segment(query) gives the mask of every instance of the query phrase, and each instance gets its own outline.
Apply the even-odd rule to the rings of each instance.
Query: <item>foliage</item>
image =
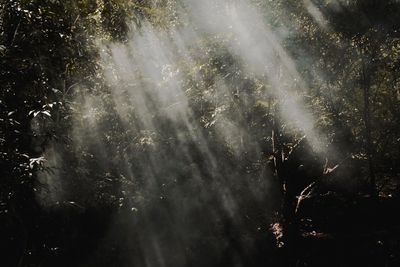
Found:
[[[228,34],[197,34],[186,54],[195,56],[179,58],[177,66],[163,66],[169,77],[179,77],[178,81],[191,112],[180,122],[169,115],[165,107],[151,100],[153,96],[148,93],[146,102],[154,129],[145,124],[138,115],[142,106],[128,97],[129,88],[168,88],[168,81],[161,83],[132,70],[138,84],[125,84],[119,92],[122,101],[115,101],[116,93],[105,74],[117,72],[104,59],[113,45],[128,44],[148,25],[169,35],[191,22],[183,16],[185,8],[176,0],[160,1],[90,0],[68,1],[10,0],[0,2],[0,218],[5,238],[1,245],[10,243],[6,266],[53,265],[58,257],[71,258],[71,264],[82,255],[87,255],[114,218],[118,218],[114,226],[129,227],[128,219],[134,221],[133,237],[141,239],[140,228],[145,233],[155,231],[166,240],[175,239],[166,233],[175,223],[193,229],[196,221],[205,223],[186,239],[195,244],[197,236],[206,236],[210,245],[214,239],[232,238],[227,241],[231,247],[215,242],[216,250],[241,251],[243,235],[257,236],[260,226],[272,222],[273,213],[284,221],[284,231],[296,223],[294,204],[307,186],[316,182],[320,194],[329,191],[357,195],[393,196],[397,193],[399,172],[400,66],[399,5],[398,1],[322,1],[251,1],[261,11],[266,22],[279,35],[283,49],[287,51],[306,86],[300,88],[298,81],[279,81],[281,86],[294,91],[313,114],[318,131],[328,136],[325,152],[318,154],[304,136],[304,132],[285,119],[279,109],[288,98],[276,97],[273,81],[254,73],[244,72],[248,64],[233,54],[228,44],[239,41]],[[230,197],[237,201],[238,222],[232,220],[232,210],[222,208],[230,203]],[[77,248],[73,247],[82,232],[88,239]],[[265,233],[254,239],[264,244],[272,237]],[[64,190],[53,195],[50,180]],[[102,249],[116,257],[115,244]],[[140,245],[127,242],[139,254]],[[338,175],[326,175],[338,166]],[[88,230],[100,218],[99,227]],[[161,227],[152,221],[165,221]],[[177,214],[167,214],[170,209]]]

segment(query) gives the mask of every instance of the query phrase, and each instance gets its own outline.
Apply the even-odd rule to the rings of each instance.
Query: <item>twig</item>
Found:
[[[315,182],[312,182],[312,183],[302,190],[302,191],[298,197],[297,205],[296,206],[295,213],[297,213],[301,202],[303,200],[310,197],[312,191],[311,190],[312,188],[315,184]]]
[[[13,38],[10,45],[12,47],[14,43],[16,36],[20,26],[21,20],[22,19],[20,19],[16,28],[14,32]]]

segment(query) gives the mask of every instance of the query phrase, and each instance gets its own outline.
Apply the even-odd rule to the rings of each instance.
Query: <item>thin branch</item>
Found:
[[[20,19],[16,28],[13,35],[13,38],[10,45],[12,47],[14,43],[16,36],[20,26],[21,20],[22,19]]]

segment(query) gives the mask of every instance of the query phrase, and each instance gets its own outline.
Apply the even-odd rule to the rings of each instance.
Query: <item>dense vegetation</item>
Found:
[[[400,133],[400,2],[393,0],[319,1],[232,1],[78,0],[74,1],[0,0],[0,246],[0,266],[360,266],[398,266],[400,262],[400,223],[396,215],[400,202]]]

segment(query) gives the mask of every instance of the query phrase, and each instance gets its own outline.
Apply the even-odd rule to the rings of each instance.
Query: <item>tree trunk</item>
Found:
[[[365,49],[361,49],[362,63],[361,84],[363,95],[363,118],[365,129],[365,147],[367,155],[368,166],[369,174],[369,179],[370,191],[371,195],[375,196],[377,195],[376,184],[376,179],[373,161],[373,147],[372,136],[371,121],[370,100],[371,102],[370,95],[370,73],[366,73],[368,72],[365,61]]]

